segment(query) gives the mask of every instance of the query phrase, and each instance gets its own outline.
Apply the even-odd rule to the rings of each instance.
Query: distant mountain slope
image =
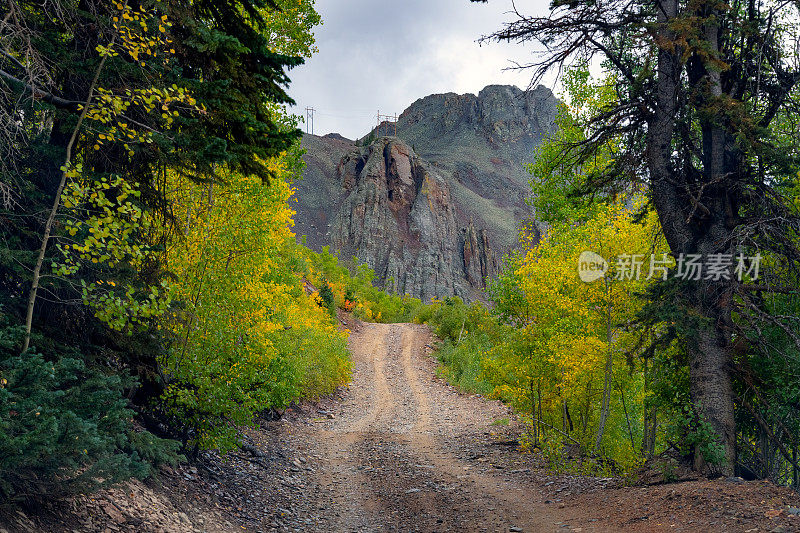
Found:
[[[293,206],[297,211],[294,230],[297,235],[307,235],[307,244],[313,249],[320,250],[322,246],[330,244],[329,228],[332,219],[338,211],[347,192],[343,187],[337,172],[340,162],[345,155],[356,148],[356,144],[334,133],[323,137],[312,135],[304,135],[302,145],[306,152],[304,156],[306,168],[302,179],[295,182],[297,204]]]
[[[450,176],[453,196],[463,220],[473,219],[476,225],[487,230],[494,248],[504,252],[516,243],[520,222],[533,216],[533,212],[524,200],[530,193],[529,183],[530,175],[522,165],[533,161],[534,148],[554,129],[557,101],[550,89],[540,86],[532,91],[524,92],[516,87],[492,85],[485,88],[477,95],[457,95],[452,93],[425,97],[417,101],[403,112],[398,122],[398,136],[408,142],[422,158],[432,162]]]
[[[457,295],[470,300],[479,297],[485,278],[496,273],[498,257],[515,245],[520,224],[535,215],[524,199],[529,194],[528,175],[523,165],[533,160],[533,150],[554,127],[557,102],[551,91],[541,86],[527,93],[515,87],[492,85],[475,95],[439,94],[419,99],[401,114],[397,126],[397,137],[381,137],[365,148],[336,134],[320,137],[306,134],[303,141],[307,166],[303,181],[297,182],[296,233],[307,236],[307,243],[317,250],[326,244],[346,257],[354,255],[374,268],[380,281],[389,288],[424,298]]]

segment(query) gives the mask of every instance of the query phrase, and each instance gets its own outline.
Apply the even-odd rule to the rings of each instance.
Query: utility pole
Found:
[[[315,109],[312,107],[306,107],[306,133],[309,133],[309,124],[310,126],[310,133],[313,134],[314,132],[314,115]]]

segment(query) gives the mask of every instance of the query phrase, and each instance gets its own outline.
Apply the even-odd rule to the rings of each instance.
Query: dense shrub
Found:
[[[373,285],[375,274],[367,265],[358,265],[355,259],[349,261],[351,268],[345,267],[336,256],[330,253],[329,248],[325,247],[318,254],[303,247],[301,253],[306,254],[307,262],[305,276],[315,285],[320,286],[320,297],[323,297],[323,286],[328,286],[332,291],[336,306],[353,313],[356,318],[368,321],[387,323],[411,322],[424,307],[420,299],[405,295],[398,295],[385,292]]]
[[[324,306],[333,317],[336,313],[336,303],[334,299],[334,295],[332,289],[330,285],[327,281],[323,279],[319,292],[319,296]]]
[[[437,357],[442,365],[439,371],[448,381],[463,391],[484,394],[489,394],[493,388],[485,379],[483,375],[483,362],[484,354],[493,346],[485,334],[469,334],[457,345],[448,339],[443,341],[437,348]]]
[[[12,328],[3,324],[0,314],[0,495],[6,500],[50,498],[54,495],[90,491],[102,486],[132,477],[143,478],[152,474],[154,466],[161,462],[176,462],[179,458],[176,452],[178,443],[157,438],[148,432],[134,432],[131,422],[133,414],[123,394],[124,388],[133,385],[122,376],[87,366],[78,353],[48,356],[31,351],[19,356],[18,349],[23,334],[21,328]]]
[[[296,379],[299,391],[304,398],[315,399],[332,392],[335,388],[349,380],[351,366],[345,337],[336,332],[315,327],[300,326],[273,334],[273,344],[286,362],[288,373]],[[274,406],[283,407],[301,395],[296,394],[292,396],[271,398]]]
[[[166,390],[161,399],[161,414],[191,450],[216,448],[224,452],[239,444],[239,427],[252,424],[259,412],[272,408],[282,408],[295,401],[327,394],[348,380],[350,366],[345,333],[337,331],[335,320],[335,297],[332,288],[323,278],[318,294],[307,294],[302,283],[306,249],[296,244],[291,229],[293,211],[287,206],[292,193],[286,158],[272,160],[276,176],[268,186],[259,179],[230,173],[224,186],[216,186],[211,196],[212,185],[198,184],[177,173],[167,173],[173,210],[185,224],[184,233],[170,240],[167,257],[176,280],[173,284],[175,300],[182,303],[163,323],[163,329],[173,337],[171,348],[161,362],[166,378]]]

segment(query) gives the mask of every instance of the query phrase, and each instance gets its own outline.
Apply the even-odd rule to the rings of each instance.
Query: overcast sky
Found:
[[[289,74],[292,80],[289,93],[298,103],[292,112],[305,116],[305,107],[315,107],[314,134],[337,132],[353,140],[364,135],[376,124],[376,114],[399,114],[417,99],[430,94],[447,92],[476,93],[488,84],[508,84],[526,88],[532,75],[528,72],[504,71],[514,61],[528,64],[533,58],[531,45],[489,43],[477,44],[478,38],[502,27],[503,22],[513,20],[511,0],[490,0],[488,4],[472,3],[467,0],[316,0],[316,7],[324,22],[315,32],[319,53]],[[550,0],[516,0],[517,7],[523,14],[546,14]]]

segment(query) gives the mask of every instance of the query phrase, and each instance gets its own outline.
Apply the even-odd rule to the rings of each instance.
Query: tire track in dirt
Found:
[[[426,327],[410,324],[363,324],[359,332],[352,333],[350,343],[354,364],[353,382],[335,420],[322,421],[308,430],[307,441],[321,461],[315,477],[316,490],[314,507],[326,510],[315,530],[341,531],[555,531],[557,526],[534,494],[503,478],[472,472],[468,464],[458,458],[454,444],[447,438],[455,432],[469,431],[483,435],[488,418],[470,411],[456,421],[437,418],[435,401],[457,402],[460,397],[448,391],[434,390],[442,384],[432,382],[429,369],[420,368],[428,339]],[[458,409],[459,405],[449,405],[449,409]]]
[[[509,522],[514,527],[524,531],[554,531],[555,520],[548,520],[551,511],[540,504],[535,504],[530,495],[525,496],[523,489],[502,479],[470,471],[465,475],[465,463],[449,452],[446,443],[437,442],[434,422],[431,411],[429,390],[422,383],[413,357],[424,354],[425,338],[415,325],[404,325],[402,346],[403,350],[403,369],[418,406],[416,427],[412,436],[419,448],[435,466],[438,473],[448,475],[457,479],[474,496],[494,503],[497,507],[494,513]]]
[[[321,446],[321,455],[327,468],[321,469],[319,485],[330,494],[331,510],[335,510],[331,521],[332,531],[367,530],[377,522],[373,519],[381,505],[366,488],[370,483],[358,469],[354,451],[361,437],[375,422],[380,414],[388,405],[389,390],[383,369],[384,354],[386,350],[385,336],[379,327],[369,341],[359,345],[358,357],[354,357],[354,380],[358,376],[359,385],[372,385],[351,387],[352,396],[347,403],[351,406],[366,408],[366,412],[355,410],[339,420],[332,429],[320,431],[318,441]]]

